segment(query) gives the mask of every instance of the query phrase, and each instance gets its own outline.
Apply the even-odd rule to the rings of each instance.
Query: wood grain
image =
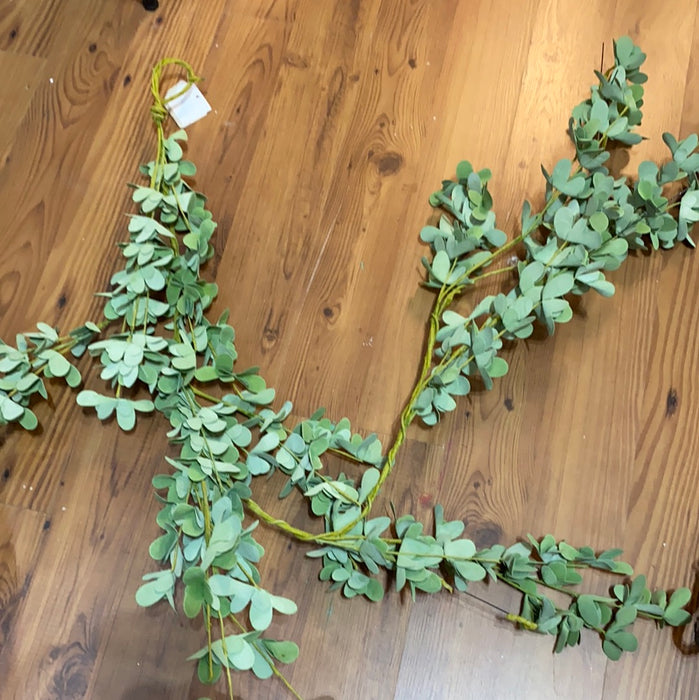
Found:
[[[191,128],[188,156],[198,164],[197,186],[207,194],[219,226],[208,274],[221,288],[214,313],[230,307],[241,365],[258,364],[280,399],[290,397],[300,418],[324,404],[333,419],[347,415],[356,428],[390,441],[397,414],[415,378],[432,296],[421,287],[419,230],[431,217],[426,198],[463,158],[493,171],[492,190],[500,227],[515,234],[522,200],[542,203],[540,167],[572,154],[565,130],[570,109],[585,97],[604,53],[609,64],[612,38],[628,32],[648,54],[643,142],[628,155],[616,154],[615,165],[631,176],[642,159],[665,159],[662,131],[687,133],[699,129],[699,17],[695,0],[666,4],[638,1],[374,0],[163,0],[159,12],[145,13],[139,0],[108,2],[7,0],[0,8],[0,244],[0,336],[8,338],[42,320],[65,329],[101,314],[94,292],[104,288],[118,263],[114,243],[124,239],[129,190],[139,163],[152,157],[154,140],[148,117],[150,67],[165,54],[186,58],[205,79],[202,85],[214,112]],[[631,257],[612,277],[618,293],[610,299],[587,295],[576,304],[576,317],[549,339],[540,334],[506,350],[511,370],[490,392],[476,391],[434,430],[414,427],[376,508],[412,513],[429,525],[436,502],[466,523],[466,532],[480,546],[548,533],[600,549],[619,545],[654,586],[694,585],[699,547],[699,438],[697,259],[694,250],[680,249]],[[206,695],[185,657],[204,643],[202,626],[163,606],[141,611],[133,599],[142,575],[153,568],[146,551],[157,530],[150,477],[165,470],[166,430],[159,419],[142,420],[131,436],[73,407],[74,396],[55,385],[51,403],[36,409],[43,425],[35,436],[4,430],[0,440],[0,699],[193,699]],[[680,635],[638,624],[640,651],[613,665],[593,638],[560,656],[551,655],[551,640],[513,630],[499,611],[471,596],[409,598],[391,591],[380,605],[342,599],[317,582],[317,564],[303,556],[308,549],[261,528],[266,554],[261,571],[270,589],[298,600],[299,615],[274,625],[274,633],[299,642],[302,656],[284,672],[304,698],[334,698],[695,698],[699,684],[697,658]],[[277,501],[277,480],[255,486],[261,505],[300,526],[314,526],[297,500]],[[280,683],[235,676],[236,698],[283,698]],[[471,592],[505,611],[517,605],[509,592],[478,585]],[[464,309],[511,280],[460,300]],[[85,360],[86,385],[99,389],[100,382]]]

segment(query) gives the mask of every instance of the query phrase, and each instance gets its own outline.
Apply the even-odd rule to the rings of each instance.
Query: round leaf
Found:
[[[600,627],[601,623],[601,613],[598,603],[589,595],[581,595],[577,601],[578,612],[587,626],[595,629]]]
[[[264,645],[269,653],[276,659],[281,662],[286,664],[294,662],[297,658],[299,654],[299,648],[294,642],[288,641],[284,641],[266,640]]]

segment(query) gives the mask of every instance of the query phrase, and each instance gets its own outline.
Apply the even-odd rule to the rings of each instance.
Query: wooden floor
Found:
[[[100,300],[90,295],[107,285],[130,206],[127,182],[138,180],[137,164],[153,156],[154,138],[149,117],[149,69],[161,56],[185,57],[206,80],[202,87],[214,111],[191,129],[188,156],[200,166],[197,180],[220,224],[208,273],[221,287],[215,310],[230,307],[242,365],[258,364],[280,399],[291,398],[300,417],[324,405],[335,420],[347,414],[356,428],[388,438],[415,376],[432,295],[417,286],[421,278],[419,231],[431,214],[426,198],[464,157],[494,172],[492,190],[501,227],[516,233],[522,199],[542,202],[541,165],[572,155],[565,131],[571,108],[586,97],[605,44],[608,64],[612,38],[629,32],[648,54],[644,136],[623,172],[646,158],[665,159],[662,131],[685,134],[699,129],[699,18],[696,0],[539,1],[481,0],[161,0],[161,11],[146,14],[138,0],[2,0],[0,12],[0,336],[8,340],[42,320],[66,330],[100,314]],[[610,300],[589,294],[578,305],[576,318],[552,338],[529,340],[507,352],[512,372],[489,393],[475,393],[434,430],[413,428],[384,500],[429,522],[433,503],[441,503],[479,545],[548,533],[599,549],[618,546],[655,587],[694,586],[699,546],[699,256],[682,246],[672,252],[633,256],[613,277],[618,293]],[[199,685],[187,656],[203,644],[203,630],[163,605],[143,612],[133,600],[142,575],[153,568],[146,549],[158,532],[150,478],[163,470],[167,444],[162,420],[143,420],[130,436],[76,408],[73,395],[55,386],[52,405],[37,409],[44,427],[35,435],[3,434],[0,471],[0,699],[94,698],[100,700],[224,697]],[[270,589],[298,600],[300,614],[275,629],[303,650],[287,676],[306,700],[392,698],[699,698],[699,662],[679,636],[639,624],[640,650],[617,664],[607,662],[595,638],[554,658],[551,639],[513,630],[494,609],[465,596],[408,599],[391,592],[380,605],[342,599],[317,581],[317,563],[304,558],[304,549],[266,530],[263,575]],[[285,697],[280,683],[238,676],[235,695],[245,699]],[[299,502],[278,504],[271,487],[259,497],[270,510],[303,521]],[[507,608],[516,600],[492,588],[473,591]],[[88,387],[99,388],[100,379],[84,360]]]

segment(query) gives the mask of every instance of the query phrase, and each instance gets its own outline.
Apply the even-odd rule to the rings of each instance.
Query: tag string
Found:
[[[166,104],[180,97],[193,85],[202,79],[194,73],[191,66],[184,60],[173,58],[164,58],[157,62],[152,70],[151,85],[151,90],[153,101],[150,111],[157,130],[157,153],[151,178],[151,187],[154,187],[157,181],[159,172],[165,164],[163,125],[168,116]],[[161,80],[163,72],[167,67],[173,65],[181,68],[187,73],[186,84],[181,90],[166,98],[161,95]]]

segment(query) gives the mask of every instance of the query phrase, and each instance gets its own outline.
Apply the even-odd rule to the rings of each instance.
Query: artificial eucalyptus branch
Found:
[[[576,152],[573,160],[560,160],[546,178],[546,200],[537,214],[524,202],[520,234],[510,238],[497,227],[488,185],[491,174],[463,162],[430,200],[441,218],[419,234],[431,249],[425,286],[436,291],[419,377],[399,418],[396,436],[385,454],[376,435],[358,436],[346,418],[334,423],[321,410],[292,428],[286,426],[292,407],[287,400],[274,409],[275,394],[255,368],[238,368],[234,331],[225,314],[214,322],[206,314],[218,290],[201,276],[201,267],[215,254],[210,241],[217,227],[203,197],[187,183],[197,169],[183,154],[184,130],[165,136],[166,105],[159,90],[162,71],[171,64],[186,70],[188,86],[199,79],[185,62],[168,58],[155,66],[151,85],[157,142],[155,159],[140,169],[150,182],[132,190],[139,212],[129,217],[128,240],[120,245],[125,267],[112,276],[102,321],[88,322],[63,337],[45,323],[17,338],[15,347],[0,343],[0,424],[15,423],[31,431],[38,423],[31,406],[37,397],[48,398],[44,378],[62,377],[71,388],[81,384],[80,372],[65,356],[91,354],[112,392],[80,391],[77,403],[94,409],[102,421],[114,414],[121,430],[132,430],[138,413],[158,412],[167,419],[176,453],[165,457],[171,471],[152,479],[162,506],[156,521],[163,532],[150,546],[149,553],[163,568],[146,575],[135,599],[144,607],[166,599],[174,609],[176,586],[183,587],[182,609],[187,617],[203,617],[207,644],[192,655],[203,683],[216,683],[222,675],[233,697],[231,670],[250,670],[261,679],[276,675],[294,697],[299,697],[276,665],[296,660],[298,646],[264,636],[276,612],[287,616],[298,611],[294,602],[265,588],[257,566],[265,552],[253,536],[258,520],[317,547],[307,554],[322,561],[319,577],[350,598],[359,595],[378,602],[385,592],[377,576],[387,570],[399,591],[467,591],[470,582],[485,580],[506,585],[522,594],[520,608],[505,617],[523,629],[555,636],[555,652],[579,643],[583,628],[598,634],[607,657],[615,660],[638,645],[631,627],[638,617],[673,626],[687,624],[689,589],[652,592],[615,549],[599,552],[546,537],[479,550],[464,534],[463,521],[445,521],[442,506],[435,506],[435,533],[429,536],[412,515],[369,517],[376,497],[389,476],[414,419],[433,425],[479,382],[488,390],[509,368],[500,354],[504,342],[530,336],[537,320],[550,332],[573,316],[568,297],[594,290],[606,297],[615,292],[605,273],[619,268],[630,250],[693,244],[688,232],[699,217],[699,140],[695,134],[681,141],[664,134],[672,159],[660,168],[650,161],[640,164],[636,183],[612,175],[606,167],[611,148],[638,143],[645,75],[639,70],[646,56],[626,36],[615,42],[615,61],[572,114],[568,129]],[[301,493],[324,527],[311,533],[272,516],[253,500],[254,477],[275,471],[287,477],[280,497]],[[485,296],[466,317],[450,309],[454,302],[480,282],[498,275],[516,278],[509,293]],[[580,591],[584,572],[593,568],[622,578],[605,597]],[[364,468],[360,478],[327,475],[322,458],[331,453]],[[681,194],[672,201],[663,188],[678,181]],[[522,256],[499,267],[492,264],[519,249]]]

